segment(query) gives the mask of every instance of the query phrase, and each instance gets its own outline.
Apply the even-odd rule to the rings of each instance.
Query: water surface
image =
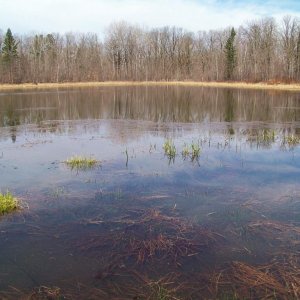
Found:
[[[5,297],[14,299],[37,290],[39,286],[58,287],[66,298],[93,299],[175,299],[174,297],[185,299],[227,299],[235,293],[233,285],[219,279],[223,273],[231,277],[232,268],[240,263],[255,267],[273,264],[274,268],[283,260],[299,256],[300,208],[300,94],[288,92],[235,90],[194,87],[107,87],[95,88],[5,92],[0,94],[0,187],[2,191],[10,190],[23,202],[23,211],[0,217],[0,289]],[[74,155],[82,155],[95,158],[101,162],[96,168],[89,170],[72,170],[63,162]],[[193,143],[200,145],[200,157],[183,156],[182,150]],[[163,146],[167,139],[176,145],[176,156],[171,158],[165,155]],[[256,299],[262,295],[246,286],[245,297]],[[292,300],[295,295],[285,286],[286,292]]]

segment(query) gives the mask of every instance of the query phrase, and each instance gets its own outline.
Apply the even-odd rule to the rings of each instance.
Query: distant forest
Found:
[[[296,18],[287,15],[279,23],[271,18],[267,18],[246,23],[238,28],[230,28],[193,33],[180,28],[170,27],[147,29],[123,22],[112,24],[107,30],[103,38],[91,33],[82,34],[72,33],[67,33],[63,35],[56,33],[19,35],[13,34],[13,28],[0,30],[0,83],[23,83],[99,81],[129,80],[138,81],[184,80],[207,81],[234,81],[257,82],[300,82],[300,21]]]

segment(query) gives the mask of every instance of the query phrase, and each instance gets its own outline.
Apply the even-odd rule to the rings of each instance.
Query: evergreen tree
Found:
[[[8,82],[12,83],[15,81],[17,64],[16,63],[18,57],[18,53],[17,50],[18,44],[15,40],[10,29],[8,29],[3,42],[1,57],[2,57],[2,61],[4,68],[7,72],[7,76],[9,76],[5,79],[9,81]]]
[[[236,64],[236,49],[234,45],[234,42],[236,34],[236,33],[233,27],[231,30],[231,32],[229,38],[228,38],[225,46],[226,64],[226,68],[225,72],[226,72],[225,76],[227,80],[228,80],[232,79],[234,71]]]
[[[2,50],[2,57],[4,62],[9,64],[13,63],[16,58],[18,57],[17,48],[18,44],[15,40],[10,29],[8,29],[4,39]]]

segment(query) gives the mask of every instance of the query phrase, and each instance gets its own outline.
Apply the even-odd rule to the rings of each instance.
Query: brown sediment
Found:
[[[118,86],[175,86],[208,87],[224,88],[247,89],[272,90],[295,91],[300,91],[300,84],[286,84],[282,83],[270,84],[262,82],[260,83],[232,82],[209,82],[187,81],[122,81],[107,81],[105,82],[74,82],[52,83],[41,83],[35,84],[31,83],[17,84],[0,84],[0,90],[28,89],[53,89],[62,88],[95,87]]]

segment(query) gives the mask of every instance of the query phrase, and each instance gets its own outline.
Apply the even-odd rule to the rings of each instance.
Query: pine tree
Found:
[[[227,41],[225,46],[226,64],[226,68],[225,72],[226,72],[225,76],[227,80],[231,80],[233,76],[234,71],[236,64],[236,49],[234,45],[234,42],[236,34],[236,33],[233,27],[231,30],[231,31],[230,35]]]
[[[18,44],[15,40],[10,29],[8,29],[4,39],[1,56],[2,56],[2,61],[4,68],[7,72],[8,78],[7,80],[11,83],[15,82],[16,72],[18,54],[17,50]]]
[[[2,57],[4,62],[9,64],[13,62],[18,56],[17,47],[18,45],[14,38],[10,29],[8,29],[3,43],[2,52]]]

